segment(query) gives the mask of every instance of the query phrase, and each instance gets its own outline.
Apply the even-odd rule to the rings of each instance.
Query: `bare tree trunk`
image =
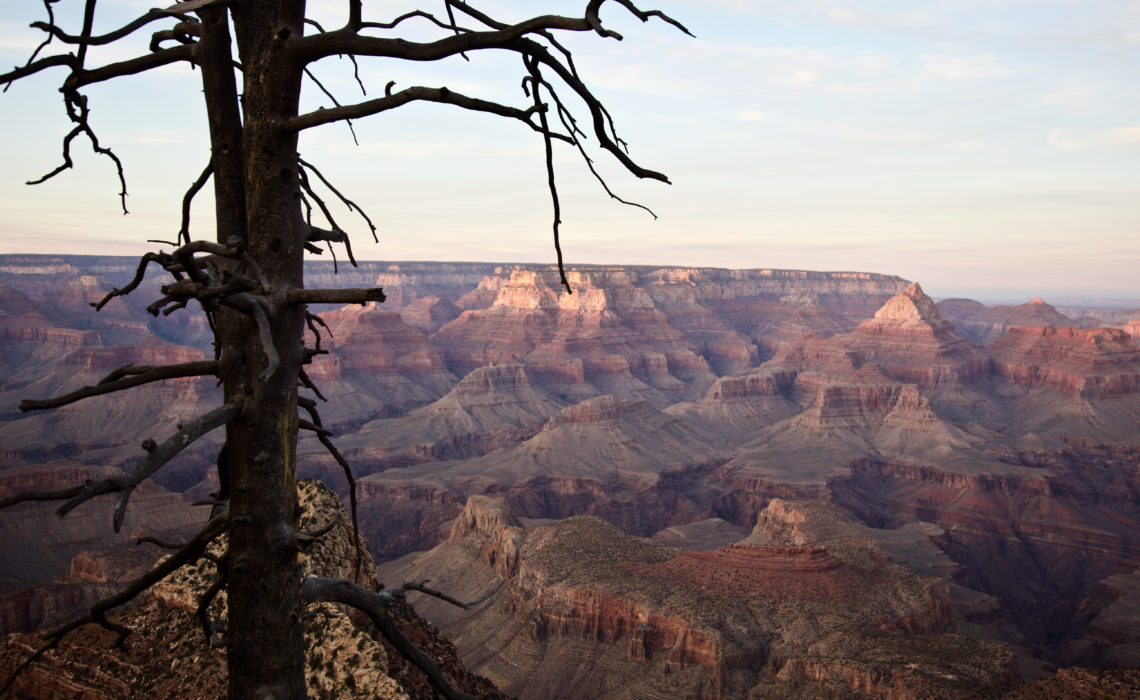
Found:
[[[284,297],[290,289],[303,287],[303,245],[308,235],[301,216],[297,167],[297,135],[279,129],[280,119],[297,114],[302,71],[280,57],[280,44],[302,35],[304,2],[243,3],[233,9],[244,78],[243,101],[245,119],[241,149],[244,161],[244,223],[247,253],[260,265],[271,288],[265,313],[271,320],[273,342],[280,366],[262,382],[269,362],[247,315],[228,314],[220,318],[221,374],[228,400],[242,395],[248,401],[242,419],[231,426],[227,436],[231,522],[229,550],[229,698],[301,698],[305,697],[301,578],[294,534],[296,526],[296,496],[297,380],[303,357],[304,304],[288,304]]]

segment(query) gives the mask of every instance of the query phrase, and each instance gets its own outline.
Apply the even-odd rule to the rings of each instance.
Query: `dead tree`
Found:
[[[32,183],[46,181],[72,165],[71,149],[78,139],[114,162],[125,210],[126,181],[122,162],[96,137],[85,87],[181,63],[197,68],[209,120],[210,161],[184,197],[180,232],[170,251],[145,254],[134,279],[99,302],[98,308],[137,287],[152,264],[171,276],[149,312],[166,315],[195,303],[206,315],[216,339],[214,360],[167,367],[123,367],[99,384],[56,399],[24,402],[22,410],[43,409],[172,377],[216,374],[224,390],[222,404],[185,425],[161,443],[146,441],[142,461],[120,476],[66,490],[20,494],[0,506],[24,500],[62,500],[61,515],[99,494],[119,494],[111,524],[118,529],[133,489],[193,441],[215,429],[225,428],[225,468],[217,515],[171,559],[82,618],[48,634],[49,646],[79,624],[98,623],[127,635],[105,614],[186,562],[194,561],[224,531],[229,546],[214,594],[224,586],[230,605],[225,637],[231,698],[297,698],[305,696],[302,619],[306,604],[329,599],[365,609],[387,635],[383,596],[329,581],[302,581],[297,554],[307,535],[296,524],[296,442],[299,428],[312,430],[342,466],[347,466],[321,425],[315,401],[298,390],[323,398],[303,368],[320,349],[320,320],[307,309],[310,303],[357,303],[384,299],[381,289],[306,290],[302,271],[305,253],[341,245],[354,263],[348,237],[325,201],[343,203],[376,232],[370,219],[314,166],[298,154],[298,133],[318,126],[367,117],[419,101],[491,114],[516,121],[543,141],[553,213],[554,244],[562,271],[558,231],[560,215],[553,160],[556,141],[575,149],[598,177],[583,142],[590,137],[634,176],[669,182],[663,174],[639,166],[628,154],[611,115],[577,71],[572,54],[558,38],[570,32],[592,33],[608,41],[623,37],[602,23],[602,8],[686,29],[660,11],[639,9],[632,0],[586,0],[581,16],[540,15],[505,23],[463,0],[443,0],[442,15],[416,10],[382,22],[365,16],[362,0],[345,0],[344,26],[329,29],[307,18],[305,0],[190,0],[148,12],[112,32],[93,34],[97,0],[85,0],[82,27],[69,33],[53,13],[58,0],[43,0],[47,20],[31,24],[44,38],[27,63],[0,76],[3,85],[42,74],[63,74],[60,91],[73,128],[64,138],[61,165]],[[311,84],[332,98],[309,69],[321,60],[346,55],[353,63],[371,57],[427,62],[462,59],[487,50],[512,55],[521,62],[520,103],[504,104],[442,87],[385,85],[378,95],[301,113],[301,87]],[[209,179],[214,185],[216,241],[192,240],[189,230],[190,201]],[[140,40],[144,46],[136,57],[101,65],[89,62],[92,47]],[[417,663],[429,667],[431,659],[404,640],[395,645]],[[412,41],[399,35],[412,27],[437,31],[434,40]],[[446,696],[458,693],[437,669],[430,676]],[[315,347],[306,347],[306,328],[311,330]]]

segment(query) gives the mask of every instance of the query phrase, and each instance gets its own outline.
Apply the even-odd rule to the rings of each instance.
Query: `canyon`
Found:
[[[910,280],[869,273],[590,265],[570,270],[571,295],[548,265],[463,263],[362,263],[355,268],[309,263],[310,286],[383,286],[386,303],[322,309],[321,349],[307,373],[326,397],[320,413],[355,472],[361,533],[385,580],[428,577],[460,598],[505,580],[498,596],[472,612],[416,601],[419,610],[453,638],[466,664],[518,697],[551,697],[573,686],[594,696],[709,697],[880,693],[898,697],[959,697],[1016,692],[1016,686],[1089,667],[1110,675],[1140,665],[1140,537],[1140,355],[1134,318],[1068,316],[1042,300],[992,308],[964,299],[933,300]],[[157,277],[96,313],[87,306],[134,275],[133,258],[0,255],[0,495],[45,482],[71,484],[140,459],[139,441],[160,438],[219,400],[213,378],[178,379],[45,412],[21,413],[16,404],[92,384],[121,365],[188,361],[213,356],[201,315],[149,316],[144,309],[157,295]],[[194,502],[217,490],[217,438],[196,442],[135,495],[123,540],[108,538],[110,515],[99,504],[56,521],[49,506],[0,510],[3,631],[26,631],[80,607],[158,556],[127,544],[141,535],[174,536],[196,521]],[[297,450],[301,475],[319,478],[346,499],[349,482],[318,441],[303,434]]]

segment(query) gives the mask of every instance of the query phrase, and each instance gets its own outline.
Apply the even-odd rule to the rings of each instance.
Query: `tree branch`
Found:
[[[570,295],[573,292],[566,275],[560,242],[559,227],[561,223],[560,204],[556,182],[553,155],[553,147],[549,125],[548,117],[545,110],[539,108],[538,112],[543,136],[545,161],[553,209],[553,241],[556,253],[557,263],[561,283]],[[543,83],[540,71],[536,60],[526,57],[524,61],[530,75],[532,96],[536,109],[541,105],[540,89]],[[575,138],[571,132],[571,138]]]
[[[370,301],[383,302],[386,298],[381,288],[327,289],[291,289],[286,294],[286,303],[295,304],[363,304]]]
[[[208,521],[200,532],[176,552],[158,563],[149,571],[129,584],[119,592],[94,604],[88,612],[44,634],[47,642],[15,670],[0,690],[0,694],[6,693],[14,681],[23,671],[49,651],[57,646],[64,636],[76,629],[87,624],[96,623],[119,634],[116,645],[120,647],[131,630],[106,619],[107,612],[130,601],[188,563],[197,559],[209,544],[226,530],[228,523],[228,514],[219,514]]]
[[[74,166],[70,153],[71,142],[81,134],[86,134],[94,152],[106,156],[114,162],[121,186],[120,198],[124,214],[127,214],[126,201],[127,191],[122,161],[108,148],[101,146],[89,122],[89,109],[86,97],[73,90],[63,89],[65,108],[70,120],[76,124],[75,128],[64,137],[62,150],[63,163],[44,176],[26,183],[30,185],[40,184],[54,177],[63,171]]]
[[[196,613],[208,644],[213,647],[221,647],[225,645],[221,630],[214,624],[209,612],[209,607],[218,595],[225,587],[227,583],[227,573],[228,569],[224,558],[216,561],[217,577],[199,599]]]
[[[331,433],[324,429],[317,408],[316,401],[306,397],[298,396],[297,401],[299,406],[305,409],[312,418],[314,427],[318,428],[316,432],[319,440],[342,469],[349,488],[350,510],[353,529],[353,538],[355,553],[354,578],[358,580],[360,572],[363,555],[360,544],[358,522],[358,509],[356,491],[356,484],[352,468],[330,439]],[[315,392],[320,396],[319,390]]]
[[[281,127],[287,131],[298,131],[345,119],[363,117],[397,108],[414,101],[427,101],[454,105],[469,110],[489,113],[522,121],[536,131],[541,131],[530,119],[532,114],[539,109],[534,107],[524,110],[502,104],[467,96],[444,87],[434,88],[415,86],[379,98],[341,107],[314,111],[286,120]],[[569,140],[558,135],[559,140]]]
[[[91,37],[81,37],[68,34],[52,23],[34,22],[29,25],[33,28],[39,29],[66,44],[77,44],[84,43],[90,46],[108,44],[123,38],[152,22],[163,19],[180,16],[168,10],[153,8],[121,28],[105,34]]]
[[[411,590],[417,591],[464,609],[469,609],[478,605],[489,599],[505,585],[506,580],[500,579],[496,586],[482,596],[472,601],[462,602],[441,591],[427,587],[428,580],[420,582],[407,582],[394,589],[388,589],[395,595]]]
[[[280,358],[273,340],[270,322],[258,299],[248,294],[242,293],[227,297],[220,302],[224,305],[231,307],[252,317],[257,327],[259,336],[267,362],[266,368],[259,376],[259,380],[263,382],[269,379],[278,369],[280,362]]]
[[[189,229],[191,214],[191,206],[193,199],[210,178],[213,172],[213,165],[211,160],[185,194],[182,203],[182,216],[178,239],[180,245],[190,243]]]
[[[0,509],[22,502],[70,499],[57,509],[57,516],[63,517],[83,503],[97,496],[109,493],[121,493],[120,500],[113,514],[113,526],[116,533],[120,530],[126,507],[133,489],[197,439],[225,423],[238,417],[244,406],[243,401],[232,401],[219,407],[181,427],[176,433],[158,446],[151,441],[143,442],[148,453],[141,462],[129,471],[116,476],[74,487],[52,491],[26,492],[0,500]]]
[[[341,104],[335,97],[313,73],[307,66],[303,72],[330,100],[333,104],[335,108],[340,108]],[[353,126],[351,120],[346,118],[345,121],[351,133],[355,145],[359,146],[359,142]]]
[[[78,68],[77,58],[72,54],[50,56],[31,62],[24,66],[15,68],[11,71],[0,75],[0,82],[9,83],[37,73],[48,68],[59,66],[66,66],[74,70]]]
[[[456,688],[443,672],[436,661],[408,638],[392,620],[391,610],[403,593],[400,589],[387,589],[376,594],[356,584],[345,580],[310,577],[305,579],[302,590],[302,597],[307,603],[334,602],[346,604],[367,614],[383,635],[401,654],[424,672],[435,689],[446,698],[467,700],[475,697]]]
[[[369,227],[375,242],[379,242],[377,234],[377,229],[370,218],[362,208],[353,201],[349,199],[334,186],[323,174],[320,170],[310,163],[299,157],[298,162],[300,166],[311,171],[336,197],[342,201],[350,211],[354,211],[362,218],[363,218]]]
[[[87,398],[110,393],[161,380],[196,376],[217,375],[219,363],[215,361],[197,361],[177,365],[163,366],[138,366],[130,364],[118,369],[93,386],[86,386],[62,396],[42,400],[26,399],[19,402],[19,409],[24,412],[56,408]],[[117,374],[127,374],[132,376],[115,379],[110,379]]]
[[[514,48],[520,53],[531,57],[556,73],[563,82],[573,90],[586,105],[591,114],[595,133],[601,147],[609,152],[632,174],[639,178],[656,180],[669,183],[668,177],[662,173],[643,168],[633,161],[620,146],[618,141],[611,137],[612,129],[607,128],[608,114],[601,102],[595,97],[586,85],[563,64],[552,56],[545,46],[533,40],[524,38],[517,41]]]
[[[90,70],[80,69],[67,78],[63,86],[64,90],[71,90],[120,77],[136,74],[182,61],[195,63],[195,45],[189,44],[169,48],[153,53],[147,54],[131,59],[110,64]]]
[[[169,270],[169,265],[174,262],[170,256],[164,253],[146,253],[140,259],[135,275],[127,285],[121,288],[115,288],[104,296],[99,302],[90,304],[97,311],[101,310],[111,299],[128,294],[138,287],[144,279],[147,267],[152,262],[158,262]],[[180,275],[176,275],[176,279],[180,279]]]
[[[465,32],[427,43],[409,41],[402,39],[364,36],[347,27],[336,31],[307,36],[292,42],[289,50],[302,65],[337,54],[348,54],[419,61],[435,61],[468,52],[492,48],[501,48],[524,35],[545,30],[593,31],[593,28],[585,18],[573,18],[554,15],[542,15],[511,25],[502,25],[499,29]],[[462,3],[452,2],[454,6],[462,9]]]

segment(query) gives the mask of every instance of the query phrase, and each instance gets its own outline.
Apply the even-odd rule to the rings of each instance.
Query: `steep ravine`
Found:
[[[933,468],[866,460],[853,465],[850,476],[834,480],[828,485],[836,503],[871,527],[893,529],[913,520],[939,525],[941,532],[932,541],[961,567],[952,575],[955,583],[994,596],[1000,603],[1000,618],[981,621],[991,632],[1061,665],[1099,665],[1106,650],[1105,646],[1081,643],[1090,622],[1115,598],[1098,589],[1098,582],[1114,574],[1129,573],[1140,565],[1140,547],[1133,524],[1140,518],[1140,501],[1135,497],[1140,486],[1140,451],[1133,447],[1096,445],[1085,442],[1054,451],[1005,454],[1005,458],[1040,472],[1036,475],[949,474]]]

